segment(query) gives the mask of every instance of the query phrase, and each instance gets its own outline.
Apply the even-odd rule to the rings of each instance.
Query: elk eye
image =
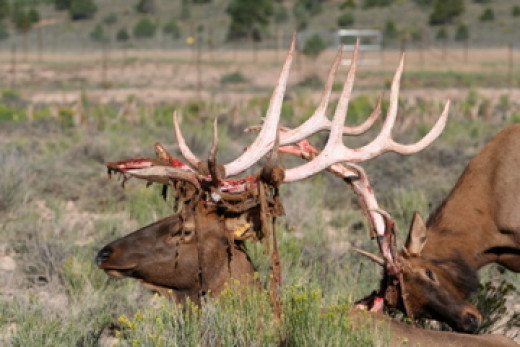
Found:
[[[432,280],[436,280],[435,279],[434,275],[432,271],[428,269],[426,269],[425,272],[426,276]]]
[[[184,230],[184,236],[191,236],[192,234],[192,230]]]
[[[170,237],[174,237],[179,236],[182,230],[176,230],[174,229],[170,231]]]

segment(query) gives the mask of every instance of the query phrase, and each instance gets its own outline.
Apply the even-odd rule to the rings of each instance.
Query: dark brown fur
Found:
[[[98,266],[109,274],[118,277],[131,277],[137,279],[150,288],[161,293],[174,298],[179,302],[184,302],[188,297],[193,302],[199,303],[200,297],[209,293],[218,295],[232,279],[236,279],[243,285],[252,285],[253,281],[254,268],[246,252],[243,241],[230,239],[228,234],[234,231],[227,229],[223,217],[216,211],[206,211],[201,207],[198,211],[205,211],[202,218],[196,221],[183,222],[181,216],[177,214],[156,222],[108,244],[97,254],[96,261]]]

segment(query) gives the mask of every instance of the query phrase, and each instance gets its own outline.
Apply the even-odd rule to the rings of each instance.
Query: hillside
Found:
[[[130,40],[124,44],[127,48],[142,49],[156,48],[167,49],[184,49],[188,47],[186,39],[191,36],[196,38],[200,37],[204,47],[214,49],[244,47],[251,47],[250,43],[229,43],[226,39],[230,18],[225,12],[230,0],[214,0],[207,4],[188,4],[184,1],[155,0],[155,13],[148,15],[139,14],[135,9],[138,0],[117,0],[95,1],[98,9],[93,19],[74,21],[70,19],[67,12],[57,11],[51,1],[26,0],[27,8],[34,7],[40,12],[41,19],[25,38],[9,23],[10,38],[0,41],[0,50],[7,51],[12,49],[15,44],[35,51],[40,47],[45,51],[89,51],[102,48],[102,44],[91,39],[91,34],[96,26],[100,25],[110,45],[120,47],[124,45],[115,39],[117,32],[124,28],[130,35]],[[345,0],[327,0],[322,2],[322,9],[320,13],[309,17],[307,28],[301,32],[305,35],[318,33],[324,36],[338,29],[338,17],[346,12],[350,12],[354,21],[350,28],[384,30],[389,21],[394,22],[397,35],[393,39],[386,34],[384,46],[398,47],[403,33],[407,33],[408,45],[439,45],[440,41],[436,39],[440,26],[433,27],[428,24],[431,7],[417,6],[417,1],[407,0],[395,0],[391,6],[363,9],[361,5],[362,1],[358,0],[355,8],[341,8]],[[517,1],[505,0],[480,1],[464,0],[465,10],[462,15],[444,27],[447,37],[446,44],[462,46],[454,39],[457,26],[462,23],[467,26],[469,34],[469,45],[475,47],[503,47],[509,44],[520,46],[520,16],[512,16],[512,9]],[[293,11],[295,0],[275,1],[275,12],[281,7],[286,7],[287,20],[276,25],[272,19],[258,47],[271,48],[276,47],[279,41],[277,33],[283,33],[285,41],[294,30],[295,22]],[[157,30],[154,37],[149,39],[134,39],[133,29],[138,21],[145,17],[156,24]],[[180,30],[177,38],[163,32],[164,26],[174,20]],[[493,10],[494,20],[482,22],[479,18],[487,7]]]

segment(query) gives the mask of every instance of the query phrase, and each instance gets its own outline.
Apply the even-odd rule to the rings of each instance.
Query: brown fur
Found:
[[[376,330],[379,335],[385,335],[385,331],[389,336],[389,346],[394,347],[407,346],[442,347],[511,347],[518,346],[515,342],[504,336],[500,335],[471,335],[448,332],[435,331],[418,328],[411,325],[400,322],[387,316],[381,314],[354,309],[350,312],[349,316],[353,321],[354,326],[364,327],[369,326],[371,330]]]
[[[406,300],[414,317],[431,317],[449,323],[454,329],[468,332],[476,330],[480,321],[480,313],[466,301],[467,295],[478,287],[477,270],[489,263],[498,263],[512,271],[520,272],[520,125],[514,125],[507,128],[494,137],[468,165],[450,194],[432,215],[425,226],[417,214],[410,229],[410,235],[406,245],[414,250],[407,249],[400,254],[400,258],[404,265],[404,283],[408,296]]]
[[[230,241],[227,233],[232,231],[225,228],[222,217],[215,211],[204,213],[204,218],[198,218],[196,223],[189,221],[183,222],[181,216],[177,214],[154,223],[108,244],[97,254],[96,261],[99,267],[111,275],[119,277],[132,277],[137,279],[148,287],[165,295],[173,297],[179,302],[184,302],[188,297],[192,301],[198,303],[201,297],[209,293],[217,295],[223,290],[231,279],[236,279],[243,285],[252,285],[253,281],[254,268],[246,252],[243,241]]]

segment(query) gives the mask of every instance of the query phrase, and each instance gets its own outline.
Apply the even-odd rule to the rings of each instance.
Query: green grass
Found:
[[[170,124],[173,106],[160,106],[151,110],[138,109],[140,116],[136,121],[116,118],[121,105],[99,105],[84,99],[86,122],[77,124],[53,117],[49,108],[41,107],[33,120],[5,118],[0,120],[0,227],[2,231],[0,254],[12,257],[17,263],[17,272],[0,272],[0,344],[8,346],[94,346],[117,335],[121,346],[177,345],[274,346],[283,341],[286,345],[377,346],[388,343],[389,333],[370,326],[354,328],[346,314],[352,302],[379,286],[380,270],[357,254],[349,251],[351,245],[373,251],[377,250],[375,242],[368,238],[367,223],[358,206],[357,198],[347,185],[332,175],[322,174],[305,181],[283,186],[281,192],[287,217],[279,219],[278,232],[283,271],[282,297],[285,304],[281,319],[275,320],[266,291],[247,290],[241,293],[232,286],[217,299],[209,299],[200,310],[192,305],[182,308],[150,293],[133,280],[111,279],[93,263],[94,255],[104,244],[171,213],[171,200],[162,201],[159,185],[146,188],[142,182],[130,181],[123,190],[116,179],[107,180],[104,162],[139,156],[153,156],[153,142],[160,141],[177,157]],[[425,218],[451,187],[467,161],[494,133],[507,124],[518,122],[518,106],[515,100],[501,100],[502,114],[492,119],[472,118],[459,111],[486,101],[484,96],[471,92],[464,100],[453,100],[453,114],[444,133],[431,149],[408,158],[384,155],[363,165],[371,178],[381,206],[395,217],[402,242],[413,212],[418,209]],[[188,102],[174,106],[183,110],[182,129],[190,144],[203,159],[210,145],[213,115],[218,114],[221,145],[218,158],[230,159],[240,153],[249,140],[240,131],[247,125],[254,124],[266,104],[264,99],[252,99],[240,112],[245,116],[232,125],[229,105],[218,103]],[[439,103],[401,100],[402,111],[418,120],[412,128],[403,129],[398,122],[393,134],[404,142],[419,138],[431,124],[430,114],[438,113]],[[257,268],[261,286],[268,289],[269,261],[261,244],[247,241],[248,251]],[[519,288],[520,279],[510,271],[500,275],[495,265],[481,271],[482,282],[504,280]],[[306,98],[286,100],[284,112],[298,116],[315,106]],[[492,294],[480,298],[484,310],[508,295],[517,295],[504,286],[485,291]],[[352,100],[353,106],[361,116],[374,102],[374,98],[365,96]],[[366,143],[372,133],[347,143]],[[298,162],[283,158],[288,167]],[[314,139],[323,143],[323,136]]]

